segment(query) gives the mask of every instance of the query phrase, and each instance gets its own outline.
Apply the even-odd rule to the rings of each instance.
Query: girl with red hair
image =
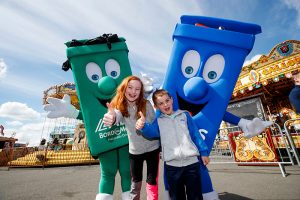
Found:
[[[159,157],[160,147],[159,140],[151,140],[144,137],[135,127],[136,122],[139,117],[138,114],[141,111],[144,115],[147,122],[151,123],[155,118],[155,112],[150,102],[144,98],[144,87],[140,78],[135,76],[129,76],[123,80],[121,84],[118,86],[116,94],[111,103],[107,103],[108,111],[104,116],[103,121],[106,126],[111,126],[116,123],[124,123],[127,130],[129,142],[129,153],[131,177],[132,181],[130,193],[130,199],[139,200],[142,183],[143,166],[143,162],[146,161],[147,167],[147,177],[146,182],[147,200],[158,200],[158,186],[157,181],[158,173]]]

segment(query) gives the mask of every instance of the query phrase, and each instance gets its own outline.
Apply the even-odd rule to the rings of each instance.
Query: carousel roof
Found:
[[[288,40],[275,46],[268,55],[263,55],[256,61],[250,64],[243,67],[233,92],[232,98],[230,99],[235,100],[250,96],[261,93],[272,96],[287,95],[293,86],[292,75],[300,72],[300,41],[294,40]]]

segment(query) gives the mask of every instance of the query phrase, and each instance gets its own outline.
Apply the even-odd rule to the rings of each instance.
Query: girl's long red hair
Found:
[[[125,96],[125,92],[127,88],[130,81],[135,80],[139,81],[141,84],[141,91],[139,96],[137,100],[136,101],[136,108],[137,106],[136,114],[136,118],[138,118],[138,112],[141,110],[145,117],[146,115],[146,104],[147,102],[145,98],[144,100],[144,89],[142,81],[138,77],[134,76],[130,76],[126,78],[125,78],[118,87],[116,93],[115,97],[112,99],[111,103],[112,107],[116,108],[117,109],[121,112],[124,117],[129,117],[128,108],[127,110],[128,104]]]

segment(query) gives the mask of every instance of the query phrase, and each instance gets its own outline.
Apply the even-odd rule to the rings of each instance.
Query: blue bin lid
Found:
[[[182,15],[181,18],[181,24],[177,24],[173,35],[173,39],[180,37],[217,43],[225,45],[232,46],[248,50],[249,52],[253,47],[255,39],[255,35],[261,33],[261,29],[260,25],[248,23],[230,20],[210,17],[198,16],[194,16]]]
[[[237,21],[225,19],[209,17],[201,16],[194,16],[184,15],[180,17],[182,25],[183,24],[189,24],[194,25],[197,23],[201,24],[207,27],[216,29],[223,28],[225,30],[242,33],[255,35],[261,33],[261,28],[260,26],[256,24],[248,23]]]

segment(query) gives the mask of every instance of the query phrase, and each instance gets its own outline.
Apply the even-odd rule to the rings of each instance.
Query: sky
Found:
[[[274,46],[287,40],[300,40],[300,1],[295,0],[187,0],[88,0],[11,0],[7,1],[0,1],[0,125],[5,126],[4,133],[8,137],[15,133],[20,143],[27,143],[31,146],[37,145],[44,133],[45,121],[46,114],[42,106],[43,91],[52,86],[74,81],[71,70],[66,72],[61,69],[61,65],[66,59],[66,47],[64,43],[73,39],[91,39],[106,33],[115,33],[122,37],[126,38],[126,42],[129,49],[129,58],[133,74],[145,73],[154,79],[155,84],[161,84],[166,71],[172,46],[172,36],[175,26],[179,21],[181,15],[192,15],[205,16],[228,19],[258,24],[262,27],[262,33],[256,36],[256,40],[253,49],[246,59],[246,63],[253,61],[263,54],[267,56]]]

